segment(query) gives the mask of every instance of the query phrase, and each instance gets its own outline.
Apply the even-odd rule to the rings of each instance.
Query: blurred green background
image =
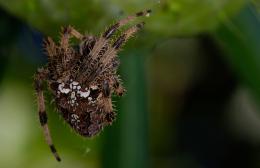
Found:
[[[0,168],[14,168],[18,167],[37,168],[61,167],[66,168],[74,167],[81,168],[228,168],[260,168],[260,14],[260,0],[236,0],[124,0],[76,0],[72,1],[58,0],[0,0]],[[72,25],[81,32],[99,35],[107,26],[128,15],[144,9],[152,9],[153,13],[149,18],[144,18],[146,23],[145,28],[126,44],[123,51],[119,54],[121,59],[120,74],[128,91],[126,95],[121,98],[114,98],[118,115],[117,119],[112,126],[108,127],[98,136],[90,139],[83,138],[75,134],[55,111],[50,94],[46,91],[46,102],[50,128],[55,145],[62,158],[61,164],[56,162],[44,140],[43,133],[38,120],[36,99],[32,83],[33,75],[37,68],[45,64],[47,60],[42,48],[42,39],[48,35],[58,40],[61,26]]]

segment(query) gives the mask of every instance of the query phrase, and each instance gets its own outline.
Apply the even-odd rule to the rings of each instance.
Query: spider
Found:
[[[136,13],[135,15],[129,16],[108,27],[100,37],[96,37],[91,35],[83,35],[71,26],[62,29],[59,44],[57,44],[49,37],[44,40],[44,48],[49,62],[43,67],[38,69],[34,77],[34,84],[37,97],[38,109],[40,123],[43,129],[45,139],[57,161],[61,161],[56,149],[53,144],[47,121],[47,114],[45,108],[44,96],[43,92],[45,83],[47,83],[48,88],[53,95],[58,112],[72,128],[77,133],[84,137],[91,137],[97,135],[106,125],[111,125],[116,116],[112,106],[111,95],[114,93],[119,96],[123,95],[125,91],[121,83],[120,77],[117,73],[119,62],[117,54],[124,43],[139,30],[145,25],[143,21],[125,30],[118,38],[113,40],[114,35],[118,29],[140,16],[149,16],[151,10],[147,10]],[[76,45],[72,45],[70,41],[71,37],[77,39]]]

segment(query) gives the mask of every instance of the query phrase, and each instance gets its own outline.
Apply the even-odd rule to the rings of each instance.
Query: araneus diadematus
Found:
[[[117,54],[122,45],[141,28],[143,27],[144,22],[135,25],[123,32],[118,38],[113,41],[112,38],[115,32],[121,27],[125,25],[129,22],[140,16],[148,16],[152,10],[146,10],[135,14],[119,21],[111,26],[99,37],[88,35],[83,35],[70,26],[62,29],[60,42],[58,46],[49,36],[45,41],[44,44],[48,60],[48,64],[36,72],[34,80],[37,97],[39,117],[41,125],[43,128],[45,138],[52,152],[57,160],[60,161],[60,158],[53,144],[47,122],[47,115],[45,108],[43,89],[44,82],[46,81],[49,89],[54,97],[58,111],[69,125],[79,134],[85,137],[91,137],[99,133],[106,125],[111,125],[116,115],[113,109],[110,95],[114,93],[120,97],[125,91],[121,84],[117,71],[119,64]],[[77,45],[70,44],[70,38],[75,37],[79,41]]]

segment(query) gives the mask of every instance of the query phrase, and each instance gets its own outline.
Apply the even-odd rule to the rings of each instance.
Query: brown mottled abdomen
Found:
[[[111,124],[115,118],[115,114],[112,108],[111,97],[105,98],[100,90],[98,86],[91,86],[82,88],[79,83],[75,82],[76,81],[72,81],[67,83],[58,83],[56,90],[56,101],[58,109],[60,113],[68,124],[78,133],[83,136],[87,137],[91,137],[97,134],[106,126]]]

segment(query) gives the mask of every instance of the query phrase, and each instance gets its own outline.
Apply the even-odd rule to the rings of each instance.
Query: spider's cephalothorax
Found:
[[[38,70],[35,76],[35,87],[37,94],[39,116],[40,122],[43,128],[46,140],[57,160],[60,161],[60,158],[52,142],[47,123],[47,115],[45,108],[43,90],[43,84],[46,80],[49,89],[52,93],[55,99],[56,105],[59,112],[68,124],[79,134],[86,137],[90,137],[96,135],[106,126],[112,124],[116,114],[113,110],[111,95],[114,93],[120,97],[125,91],[121,84],[117,71],[119,63],[117,54],[122,45],[136,32],[143,27],[144,23],[142,22],[131,27],[125,31],[116,39],[112,40],[116,31],[122,26],[139,16],[147,16],[151,11],[147,10],[135,14],[119,21],[110,27],[99,37],[88,35],[83,35],[70,26],[62,29],[60,42],[56,45],[50,37],[46,39],[44,44],[49,63],[44,67]],[[78,38],[78,44],[74,45],[70,44],[70,38]]]

